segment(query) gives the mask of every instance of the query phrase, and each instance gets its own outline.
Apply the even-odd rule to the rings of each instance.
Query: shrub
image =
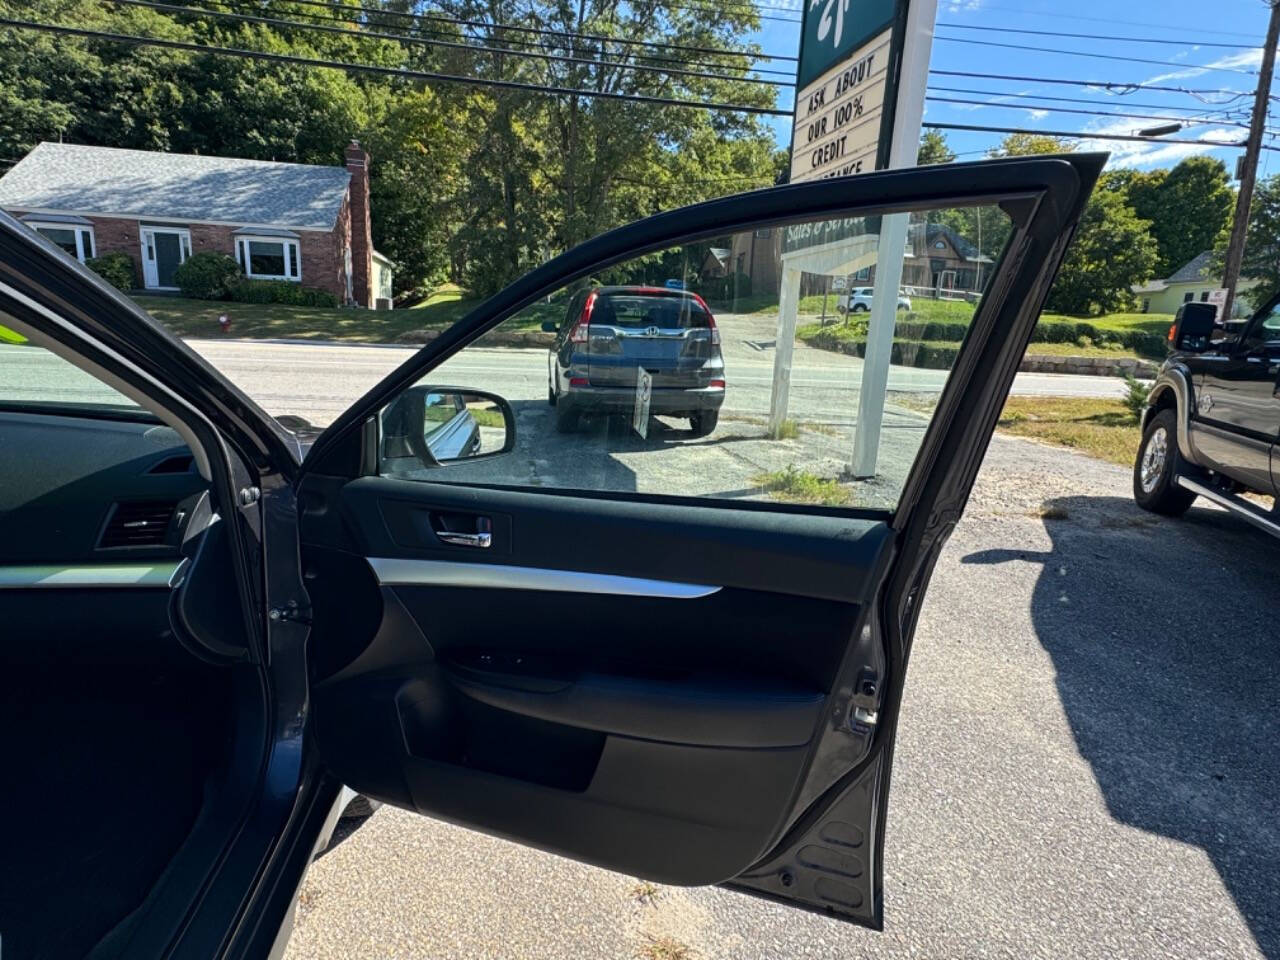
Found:
[[[112,286],[121,291],[128,291],[136,286],[136,276],[134,260],[129,254],[122,252],[115,252],[86,260],[85,265],[105,280]]]
[[[1146,404],[1151,388],[1150,384],[1144,384],[1131,375],[1126,374],[1125,379],[1127,391],[1123,403],[1136,422],[1140,419],[1142,411]]]
[[[232,301],[263,304],[281,304],[310,307],[337,307],[340,301],[334,294],[318,288],[304,287],[291,281],[263,280],[236,277],[226,285],[227,293]]]
[[[184,296],[197,299],[215,300],[224,299],[228,296],[229,286],[239,278],[241,272],[239,266],[233,258],[224,254],[212,252],[200,252],[189,256],[176,270],[174,276],[175,282]]]

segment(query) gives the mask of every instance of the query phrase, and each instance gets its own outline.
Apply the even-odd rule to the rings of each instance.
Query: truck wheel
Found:
[[[556,405],[556,427],[558,432],[563,433],[570,433],[576,431],[579,425],[579,412],[569,407]]]
[[[1158,412],[1150,421],[1144,433],[1135,462],[1133,478],[1133,490],[1136,503],[1144,509],[1167,516],[1180,516],[1191,506],[1197,495],[1175,484],[1175,479],[1183,462],[1177,444],[1177,412],[1171,407]]]
[[[690,418],[692,432],[695,437],[703,437],[712,433],[718,424],[718,410],[710,410],[696,414]]]
[[[859,313],[868,311],[868,307],[864,304],[859,303],[853,305],[852,312]]]

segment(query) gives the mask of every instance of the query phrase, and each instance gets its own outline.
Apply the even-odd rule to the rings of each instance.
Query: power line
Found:
[[[936,102],[974,105],[997,108],[1072,114],[1102,116],[1123,119],[1127,118],[1171,121],[1175,120],[1188,125],[1214,124],[1248,129],[1249,125],[1232,120],[1201,118],[1173,118],[1166,116],[1130,113],[1117,113],[1110,111],[1091,110],[1064,107],[998,103],[969,99],[930,96],[926,94],[926,100]]]
[[[1141,142],[1164,144],[1190,144],[1214,147],[1242,147],[1246,144],[1242,141],[1231,142],[1180,138],[1160,138],[1135,135],[1108,134],[1088,132],[1044,130],[1010,127],[926,122],[921,125],[928,129],[1015,134],[1071,139]],[[1280,150],[1280,147],[1263,146],[1263,149]]]
[[[629,46],[647,46],[707,54],[744,57],[754,60],[762,59],[797,62],[798,57],[772,54],[757,54],[750,51],[741,51],[719,48],[612,37],[606,35],[574,32],[516,25],[511,25],[426,14],[415,14],[333,2],[329,0],[290,0],[295,4],[346,11],[350,13],[363,13],[405,19],[416,22],[425,21],[511,31],[539,35],[569,37],[611,42]],[[347,18],[333,18],[355,23],[360,21]]]
[[[1256,36],[1236,31],[1230,31],[1207,29],[1199,25],[1184,25],[1161,23],[1149,21],[1139,21],[1080,15],[1076,13],[1063,13],[1041,10],[1032,10],[996,5],[984,2],[983,10],[999,10],[1007,12],[1075,21],[1084,21],[1178,31],[1184,34],[1210,34],[1224,36],[1246,37],[1256,41]]]
[[[350,29],[311,23],[302,23],[274,18],[180,6],[151,0],[109,0],[113,3],[124,4],[197,17],[209,17],[295,29],[318,31],[354,38],[390,40],[517,57],[531,58],[601,67],[614,67],[618,69],[708,79],[719,79],[773,86],[794,86],[793,82],[699,72],[682,69],[605,61],[539,51],[517,51],[491,46]]]
[[[966,71],[931,69],[928,73],[936,75],[1039,84],[1067,85],[1102,89],[1122,96],[1137,90],[1143,90],[1186,94],[1199,99],[1203,96],[1214,95],[1229,95],[1229,100],[1217,102],[1201,101],[1213,105],[1224,105],[1231,100],[1252,96],[1253,91],[1239,91],[1227,89],[1213,89],[1164,86],[1140,82],[1094,81],[983,73]]]
[[[180,50],[208,55],[218,55],[418,80],[426,80],[566,96],[650,103],[716,111],[791,117],[793,111],[761,106],[669,98],[649,95],[602,91],[503,80],[468,77],[435,72],[338,61],[271,52],[205,45],[190,42],[93,30],[57,24],[47,24],[0,17],[0,26],[135,45]]]
[[[1119,41],[1137,43],[1171,45],[1183,47],[1204,47],[1238,49],[1261,49],[1255,44],[1236,44],[1221,42],[1176,40],[1172,39],[1069,32],[955,23],[951,22],[939,22],[935,26],[949,28],[988,32],[1023,34],[1062,38]]]
[[[1064,55],[1130,63],[1140,63],[1160,66],[1255,75],[1256,71],[1245,70],[1232,67],[1216,67],[1199,64],[1192,64],[1179,61],[1169,61],[1146,58],[1139,58],[1113,54],[1105,54],[1028,45],[979,40],[959,37],[936,36],[935,40],[968,44],[971,45]]]
[[[573,34],[560,31],[541,30],[534,32],[563,37],[597,39],[604,43],[612,42],[620,44],[653,46],[661,48],[665,45],[642,41],[631,41],[585,34]],[[367,23],[361,20],[334,16],[328,14],[293,11],[294,16],[364,27]],[[456,41],[459,37],[482,41],[486,38],[460,32],[448,32],[438,27],[418,27],[419,30],[431,37],[439,37]],[[757,73],[794,77],[795,70],[777,70],[759,67],[712,63],[707,66],[718,66],[727,69],[748,69]],[[491,41],[508,45],[514,45],[521,48],[546,51],[549,47],[536,41],[501,37]],[[688,64],[690,60],[665,57],[643,51],[637,54],[647,62],[670,63],[680,65]],[[470,21],[452,21],[445,18],[437,18],[443,22],[464,25],[475,23],[497,30],[517,30],[528,31],[533,29]],[[375,33],[362,29],[358,35],[397,38],[411,42],[421,42],[421,38],[397,34]],[[676,50],[698,52],[715,52],[709,48],[671,46]],[[739,51],[718,51],[725,55],[738,55],[750,58],[751,54]],[[226,6],[231,5],[231,0],[205,0],[205,2]],[[191,11],[217,13],[196,7],[183,7],[184,12]],[[575,43],[561,44],[574,50]],[[126,2],[126,0],[113,0],[113,2]],[[305,26],[309,24],[294,24],[290,25]],[[292,0],[296,3],[303,0]]]
[[[1002,98],[1031,99],[1087,105],[1100,105],[1105,102],[1093,99],[1063,97],[1034,93],[998,91],[929,85],[929,91],[970,94]],[[1129,107],[1188,112],[1200,114],[1205,113],[1200,108],[1188,106],[1124,102],[1124,106]],[[1247,108],[1242,106],[1213,111],[1209,113],[1227,113],[1232,110],[1243,111],[1242,116],[1247,114]]]

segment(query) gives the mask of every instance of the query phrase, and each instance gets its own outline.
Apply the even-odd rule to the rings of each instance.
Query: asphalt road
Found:
[[[878,934],[725,890],[661,888],[652,902],[641,902],[634,880],[386,807],[314,864],[304,886],[289,958],[613,958],[685,956],[651,949],[667,936],[703,960],[962,957],[1185,958],[1280,957],[1280,600],[1274,588],[1280,545],[1217,509],[1198,507],[1176,522],[1141,513],[1131,504],[1128,471],[1017,438],[996,437],[968,511],[941,557],[924,605],[907,683],[887,826],[886,932]]]

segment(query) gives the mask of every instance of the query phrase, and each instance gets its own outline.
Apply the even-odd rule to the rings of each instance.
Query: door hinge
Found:
[[[310,608],[301,608],[295,600],[282,605],[272,606],[268,611],[268,616],[271,621],[288,621],[308,625],[312,624]]]
[[[876,670],[866,666],[859,674],[850,701],[847,719],[847,726],[851,731],[862,733],[875,726],[878,718],[880,683]]]

